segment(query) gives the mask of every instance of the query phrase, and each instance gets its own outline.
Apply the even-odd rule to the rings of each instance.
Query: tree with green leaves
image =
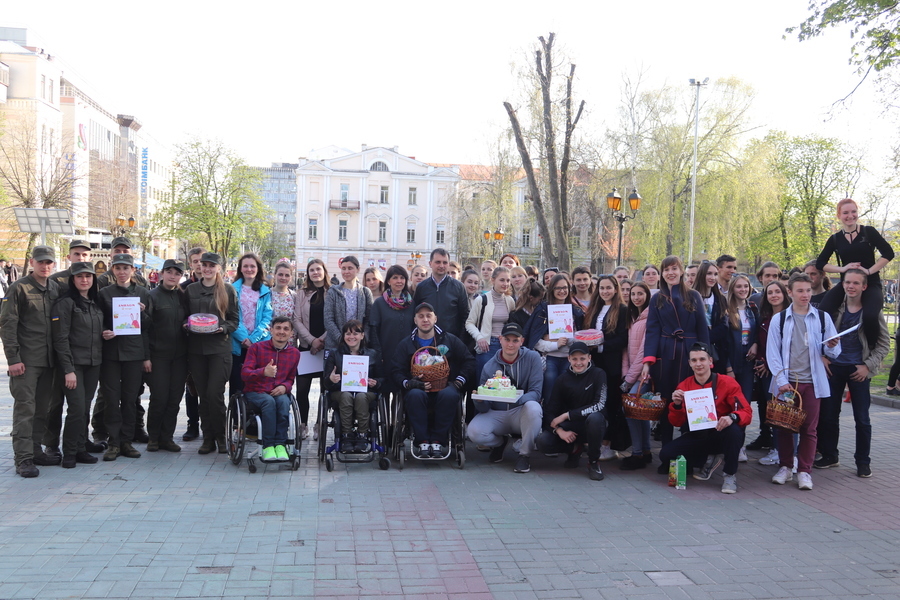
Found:
[[[176,162],[178,166],[175,182],[174,197],[160,208],[169,236],[188,239],[199,233],[205,237],[208,249],[227,258],[244,242],[252,238],[259,239],[266,236],[273,226],[275,217],[272,211],[261,199],[261,172],[248,166],[235,152],[220,142],[213,140],[194,139],[177,147]]]

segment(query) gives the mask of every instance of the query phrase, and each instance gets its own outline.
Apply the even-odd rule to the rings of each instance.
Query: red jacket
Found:
[[[692,375],[680,383],[676,389],[684,391],[691,391],[712,387],[713,376],[718,379],[714,390],[717,418],[736,413],[739,418],[739,426],[744,427],[750,424],[752,417],[752,408],[750,404],[744,397],[740,386],[734,378],[720,374],[713,374],[706,384],[700,385]],[[680,427],[686,423],[686,414],[684,401],[677,406],[673,403],[669,404],[668,420],[675,427]]]
[[[276,350],[271,339],[253,343],[249,348],[242,369],[242,378],[245,383],[244,392],[268,393],[280,384],[285,387],[286,393],[290,393],[293,382],[297,374],[297,368],[300,358],[300,351],[289,343],[282,350]],[[264,369],[271,359],[278,370],[274,378],[265,376]]]

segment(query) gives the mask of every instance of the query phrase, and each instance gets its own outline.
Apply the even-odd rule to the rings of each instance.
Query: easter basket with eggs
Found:
[[[802,397],[795,384],[790,390],[772,396],[766,404],[766,420],[768,424],[797,433],[806,419],[807,411],[802,408]]]
[[[446,387],[450,371],[450,367],[446,355],[450,348],[442,344],[438,346],[425,346],[416,351],[411,358],[410,374],[421,381],[431,383],[429,391],[434,392],[442,390]]]

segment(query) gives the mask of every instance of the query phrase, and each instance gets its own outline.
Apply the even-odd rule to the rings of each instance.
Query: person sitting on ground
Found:
[[[395,351],[391,374],[397,387],[404,390],[404,403],[414,439],[412,450],[417,458],[444,458],[449,455],[449,432],[455,418],[461,391],[474,376],[475,359],[459,338],[440,329],[437,325],[438,320],[433,306],[426,301],[416,306],[414,318],[416,327],[407,338],[402,341]],[[432,384],[411,375],[411,362],[414,354],[421,349],[429,347],[438,348],[437,352],[429,350],[432,355],[439,355],[442,345],[445,350],[442,355],[449,364],[449,373],[446,386],[442,390],[432,391]]]
[[[326,389],[333,394],[340,415],[341,431],[340,451],[347,453],[363,453],[367,451],[370,423],[370,407],[377,397],[377,391],[382,387],[381,362],[375,350],[367,347],[365,340],[365,328],[359,320],[349,320],[342,328],[342,340],[335,352],[330,352],[324,364],[324,371],[327,375]],[[365,392],[356,392],[342,391],[341,387],[344,356],[359,355],[369,357],[369,372],[364,384],[361,380],[359,385],[365,385],[369,391]],[[357,423],[356,433],[353,432],[354,421]]]
[[[517,323],[507,323],[503,328],[499,339],[501,348],[486,363],[481,373],[479,381],[484,382],[499,372],[510,381],[512,387],[525,393],[514,402],[474,400],[475,407],[479,414],[474,417],[468,428],[468,436],[475,444],[491,448],[490,462],[501,463],[510,434],[521,435],[522,440],[517,461],[514,470],[517,474],[530,472],[530,454],[534,446],[536,436],[540,433],[541,423],[543,413],[540,402],[542,395],[543,370],[539,354],[522,346],[525,338],[521,328]]]
[[[569,347],[568,356],[569,368],[559,376],[545,410],[545,430],[537,437],[537,445],[540,451],[548,454],[565,452],[567,457],[563,467],[576,469],[586,443],[588,452],[588,474],[590,479],[597,481],[604,479],[599,463],[602,442],[606,429],[606,416],[607,382],[605,372],[591,362],[590,350],[584,342],[576,341]]]
[[[668,410],[667,417],[672,426],[682,428],[682,435],[663,446],[660,451],[661,473],[668,472],[669,462],[680,455],[684,455],[689,470],[702,465],[700,473],[693,474],[695,479],[707,481],[723,462],[724,481],[721,489],[722,493],[732,494],[737,492],[736,475],[738,464],[738,456],[744,440],[744,428],[752,421],[752,409],[736,380],[726,375],[712,373],[712,349],[707,343],[697,342],[689,350],[689,364],[694,373],[679,384],[674,392]],[[688,420],[684,402],[685,392],[711,388],[714,398],[717,421],[715,428],[689,432],[687,425]]]
[[[289,394],[296,374],[300,356],[299,350],[290,343],[293,335],[293,327],[290,317],[280,316],[273,319],[270,329],[271,338],[250,344],[241,372],[244,385],[243,393],[245,400],[257,408],[261,415],[263,448],[260,458],[264,461],[284,462],[289,460],[285,444],[288,432],[291,401]]]

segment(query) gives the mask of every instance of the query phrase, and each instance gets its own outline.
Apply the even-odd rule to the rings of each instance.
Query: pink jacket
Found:
[[[642,370],[644,354],[644,341],[649,309],[649,305],[641,313],[636,321],[630,326],[628,336],[628,350],[622,355],[622,370],[626,382],[633,385],[638,379]]]

